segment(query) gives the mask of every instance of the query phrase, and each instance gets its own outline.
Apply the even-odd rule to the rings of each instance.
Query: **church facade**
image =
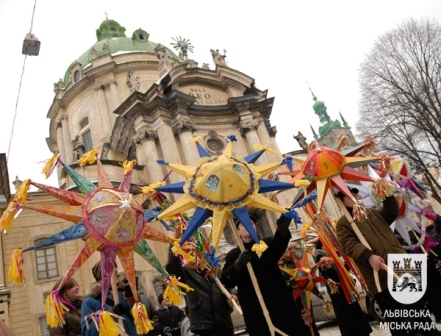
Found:
[[[96,31],[97,42],[70,65],[65,74],[54,86],[55,98],[46,116],[51,120],[47,143],[52,153],[59,153],[64,162],[94,183],[98,180],[96,165],[79,167],[76,160],[91,149],[97,149],[109,178],[116,186],[121,182],[123,174],[122,161],[134,159],[138,160],[133,172],[131,190],[135,193],[142,187],[164,179],[167,184],[181,181],[182,177],[176,173],[169,174],[165,167],[158,164],[156,159],[193,166],[199,158],[197,148],[192,142],[195,137],[199,137],[203,146],[213,155],[221,153],[226,145],[226,136],[235,135],[238,140],[234,148],[234,155],[239,158],[250,154],[255,144],[266,145],[275,151],[263,153],[256,164],[279,162],[283,159],[275,138],[277,130],[269,121],[274,101],[266,92],[257,88],[253,78],[227,66],[223,55],[217,50],[210,50],[215,66],[211,71],[205,63],[200,67],[196,61],[188,58],[187,51],[191,46],[183,40],[176,40],[180,55],[158,43],[151,42],[147,32],[139,28],[127,38],[124,27],[112,20],[105,20]],[[9,324],[16,335],[48,335],[45,323],[45,299],[57,280],[64,275],[75,258],[83,242],[73,241],[24,254],[25,286],[16,287],[10,282],[6,282],[6,289],[12,291],[9,313]],[[26,248],[71,226],[71,222],[24,210],[15,221],[10,233],[3,239],[3,266],[7,274],[10,256],[15,248]],[[135,256],[136,269],[143,292],[155,302],[164,285],[162,276],[140,257]],[[87,294],[94,281],[90,269],[100,259],[98,254],[89,259],[74,276],[79,283],[83,294]],[[257,228],[261,237],[271,235],[275,228],[276,214],[259,210]],[[148,241],[162,265],[166,263],[168,244]],[[56,172],[60,188],[75,190],[75,184],[61,167]],[[43,192],[33,192],[32,199],[35,204],[60,204],[58,200]],[[228,227],[218,251],[219,255],[224,255],[235,241]],[[277,194],[281,206],[289,206],[297,190]],[[151,200],[143,204],[146,208],[156,206]],[[166,231],[159,223],[151,223],[156,229]],[[174,202],[177,195],[167,195]]]

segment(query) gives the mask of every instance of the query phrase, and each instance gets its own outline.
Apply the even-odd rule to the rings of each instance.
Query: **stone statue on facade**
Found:
[[[140,87],[139,78],[138,76],[135,77],[133,70],[130,70],[127,75],[127,85],[129,88],[131,93],[135,91],[135,90],[139,90]]]
[[[171,43],[171,45],[174,45],[174,49],[179,50],[179,58],[182,62],[188,58],[188,51],[193,52],[193,47],[189,39],[182,38],[180,36],[172,39],[177,42],[175,43]]]
[[[158,44],[155,48],[154,50],[158,60],[159,64],[158,63],[158,68],[160,71],[160,76],[162,76],[173,68],[173,64],[169,59],[167,55],[165,47],[164,47],[160,44]]]
[[[210,50],[210,51],[212,55],[213,61],[216,65],[220,65],[225,66],[227,65],[225,60],[226,56],[224,51],[224,55],[222,55],[220,54],[218,49],[215,50],[211,49]]]
[[[168,62],[167,57],[165,46],[164,48],[161,44],[158,44],[155,48],[154,50],[157,57],[161,66],[162,63]]]
[[[298,143],[301,148],[306,151],[307,149],[308,151],[308,143],[306,141],[306,137],[299,131],[297,135],[292,137],[298,142]]]
[[[84,143],[80,140],[80,136],[78,134],[72,142],[72,145],[74,157],[74,161],[76,161],[82,157],[85,153],[85,148]]]

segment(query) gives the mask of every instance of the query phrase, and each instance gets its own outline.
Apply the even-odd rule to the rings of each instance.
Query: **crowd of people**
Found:
[[[320,335],[314,323],[310,328],[305,322],[302,307],[293,297],[293,288],[289,287],[279,267],[281,261],[290,262],[285,253],[291,238],[289,227],[291,219],[282,214],[277,221],[277,229],[274,235],[263,239],[268,248],[259,258],[253,250],[254,240],[239,220],[235,222],[238,235],[242,241],[244,249],[234,248],[226,255],[224,267],[216,280],[216,275],[201,268],[197,259],[185,261],[173,253],[170,247],[166,270],[192,288],[185,296],[186,305],[184,310],[169,303],[162,293],[158,298],[158,309],[145,294],[138,298],[146,307],[147,313],[155,328],[145,335],[180,336],[234,336],[234,329],[231,317],[233,300],[241,306],[248,336],[270,336],[272,326],[286,335]],[[390,224],[398,217],[398,203],[393,196],[385,198],[382,209],[367,209],[368,217],[361,222],[342,216],[338,221],[336,227],[338,239],[344,253],[354,260],[367,285],[370,295],[374,297],[382,311],[419,310],[427,309],[422,300],[410,305],[401,304],[390,295],[387,286],[387,272],[383,269],[389,253],[407,253],[398,238],[390,228]],[[101,266],[99,262],[91,269],[97,284],[85,298],[81,298],[78,283],[72,278],[60,288],[59,293],[69,304],[69,310],[64,313],[66,324],[57,328],[49,328],[50,335],[75,335],[98,336],[99,332],[93,323],[87,323],[87,316],[101,309],[101,295],[106,295],[105,309],[123,317],[123,327],[128,335],[137,335],[131,310],[135,302],[131,288],[125,280],[118,284],[118,299],[114,300],[112,289],[107,293],[101,293]],[[370,335],[372,329],[358,302],[348,303],[341,289],[336,291],[329,291],[341,336]],[[411,319],[411,330],[389,330],[393,336],[410,335],[441,335],[436,328],[418,329],[419,325],[432,325],[430,317],[423,314],[410,317],[394,314],[385,317],[387,322],[406,323]],[[432,299],[441,297],[441,275],[437,270],[441,263],[434,252],[428,265],[430,269],[428,281]],[[427,231],[441,244],[441,217],[439,215]],[[351,215],[358,190],[352,188],[353,198],[341,194],[337,195]],[[335,268],[320,268],[321,276],[332,280],[339,286],[339,278]],[[316,241],[316,262],[320,261],[324,254],[320,241]],[[359,229],[371,248],[363,244],[354,229],[354,225]],[[437,320],[441,318],[439,300],[432,309]],[[227,297],[221,290],[218,279],[231,294]],[[260,292],[256,292],[252,278],[256,279]],[[374,277],[374,270],[378,272],[379,288]],[[183,234],[178,230],[174,231],[176,240]],[[60,281],[53,288],[58,288]]]

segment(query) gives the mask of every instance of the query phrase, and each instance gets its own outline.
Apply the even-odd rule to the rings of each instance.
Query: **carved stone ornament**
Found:
[[[102,48],[102,49],[105,54],[109,53],[109,48],[105,42]]]
[[[210,51],[212,55],[213,61],[216,65],[220,65],[225,66],[227,65],[225,60],[226,56],[225,54],[223,55],[220,54],[218,49],[215,50],[211,49],[210,50]]]
[[[188,131],[192,133],[198,128],[188,120],[180,120],[173,124],[172,128],[174,133],[179,135],[183,132]]]
[[[84,143],[80,140],[80,136],[78,134],[72,142],[73,153],[74,157],[74,161],[76,161],[81,158],[84,154],[85,152],[85,148]]]
[[[155,48],[154,50],[159,62],[159,66],[160,65],[163,63],[168,63],[168,60],[165,47],[164,47],[160,44],[158,44]]]
[[[139,78],[138,76],[135,77],[133,70],[130,70],[127,74],[127,82],[126,80],[127,85],[129,88],[131,93],[135,91],[135,90],[139,90],[140,87]]]
[[[308,148],[308,143],[306,141],[306,137],[299,131],[297,135],[292,137],[294,137],[294,138],[298,143],[301,148],[306,151]]]
[[[268,131],[270,137],[274,137],[274,139],[277,133],[277,127],[275,126],[273,126],[269,128]]]
[[[225,80],[225,85],[226,85],[228,89],[228,87],[232,87],[242,93],[245,91],[246,87],[236,82],[229,80]]]
[[[241,134],[245,135],[246,134],[250,131],[256,131],[258,127],[258,122],[255,120],[245,120],[247,121],[242,121],[240,124],[240,130]]]
[[[209,69],[209,64],[207,63],[203,63],[202,65],[202,69],[209,70],[210,68]]]
[[[97,52],[92,46],[91,52],[90,50],[90,55],[91,55],[93,59],[97,57]]]
[[[149,139],[156,139],[157,137],[157,132],[150,128],[146,126],[143,126],[138,132],[134,140],[135,145],[137,145],[141,144],[145,141]]]
[[[208,136],[204,137],[205,147],[208,151],[209,152],[216,155],[221,155],[224,149],[226,144],[225,139],[219,135],[216,131],[212,130],[208,132]]]

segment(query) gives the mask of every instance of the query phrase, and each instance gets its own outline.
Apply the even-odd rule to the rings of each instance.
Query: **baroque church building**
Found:
[[[97,42],[70,65],[63,78],[54,85],[55,97],[47,115],[50,120],[49,136],[46,141],[52,153],[59,153],[63,161],[94,184],[98,181],[96,164],[80,167],[76,160],[91,149],[97,149],[109,178],[117,187],[123,178],[122,161],[134,159],[138,161],[133,171],[131,192],[138,193],[139,188],[165,179],[166,184],[182,181],[182,177],[176,173],[169,174],[165,167],[156,163],[158,159],[179,164],[194,165],[199,158],[197,148],[191,141],[199,136],[202,144],[211,154],[219,154],[225,149],[227,136],[235,135],[238,140],[234,148],[234,156],[243,157],[251,153],[255,144],[266,145],[275,151],[264,153],[255,164],[280,162],[283,158],[275,139],[277,130],[270,122],[274,98],[267,97],[267,91],[256,89],[254,79],[226,65],[225,58],[218,50],[211,50],[215,69],[211,70],[206,63],[200,68],[197,62],[186,56],[191,47],[187,40],[176,40],[179,56],[163,45],[150,41],[148,33],[139,28],[128,38],[124,28],[114,20],[104,20],[96,32]],[[16,286],[6,281],[6,289],[12,293],[6,320],[16,335],[48,335],[45,316],[45,300],[56,281],[65,274],[84,242],[75,240],[24,254],[25,286]],[[46,215],[24,210],[16,220],[10,232],[3,240],[3,270],[6,275],[13,249],[29,247],[69,227],[72,223]],[[164,286],[163,277],[146,262],[136,254],[135,263],[142,291],[155,303]],[[95,283],[90,270],[99,259],[99,254],[95,254],[73,275],[85,296]],[[278,214],[257,210],[257,230],[261,237],[272,235],[276,228],[275,222]],[[32,204],[61,204],[61,202],[44,192],[32,192]],[[56,171],[60,188],[75,190],[76,186],[60,165]],[[168,245],[162,243],[149,241],[150,246],[163,266],[166,262]],[[218,253],[221,259],[234,243],[232,232],[227,226]],[[289,206],[298,190],[291,190],[276,195],[281,206]],[[147,199],[143,207],[150,208],[157,205]],[[166,233],[161,224],[152,222],[153,227]],[[177,195],[166,195],[174,202]],[[305,223],[309,221],[300,213]],[[289,178],[281,176],[282,181]]]

